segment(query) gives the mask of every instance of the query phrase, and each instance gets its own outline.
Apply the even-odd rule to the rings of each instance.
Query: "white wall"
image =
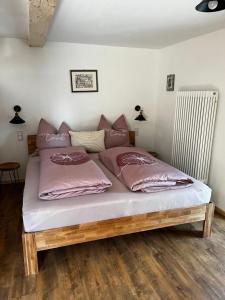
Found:
[[[225,38],[225,29],[214,33],[205,35],[161,50],[160,56],[159,81],[157,108],[156,141],[156,150],[160,153],[161,157],[167,161],[171,160],[172,138],[174,120],[175,104],[176,91],[180,89],[198,89],[209,90],[214,89],[219,90],[220,95],[215,134],[209,184],[213,190],[213,198],[219,207],[225,210],[225,161],[224,157],[225,141]],[[175,92],[166,92],[166,75],[176,73],[176,81]]]
[[[155,102],[156,98],[157,74],[157,52],[152,50],[98,46],[63,43],[47,43],[44,48],[30,48],[23,40],[1,38],[0,43],[0,162],[7,161],[19,161],[22,165],[22,176],[23,176],[27,158],[26,135],[32,133],[36,133],[39,120],[42,116],[58,127],[64,119],[74,130],[96,129],[101,113],[105,114],[112,122],[123,112],[126,116],[131,129],[141,127],[137,139],[138,144],[152,150],[154,145]],[[99,93],[71,93],[69,69],[97,69],[99,74]],[[26,120],[25,126],[14,127],[8,123],[13,115],[12,107],[18,103],[22,108],[21,116]],[[136,115],[133,107],[138,104],[142,105],[150,122],[143,124],[133,121]],[[17,142],[16,131],[24,131],[24,142]]]
[[[220,95],[210,175],[210,185],[213,189],[213,197],[219,207],[225,210],[225,191],[223,187],[225,180],[225,160],[223,155],[225,144],[224,134],[225,126],[225,29],[217,32],[196,38],[161,50],[152,50],[59,43],[47,43],[44,48],[29,48],[23,41],[15,39],[0,39],[0,162],[16,160],[21,162],[23,176],[27,158],[26,139],[26,134],[36,133],[39,120],[42,116],[57,126],[65,119],[75,130],[95,129],[101,113],[105,114],[111,121],[124,112],[132,129],[140,127],[140,131],[137,139],[138,145],[158,151],[163,160],[170,161],[171,155],[172,139],[175,105],[175,92],[166,92],[166,74],[176,73],[176,91],[183,88],[192,89],[219,89]],[[99,73],[99,93],[71,94],[70,85],[69,69],[89,68],[98,69]],[[12,107],[16,104],[21,105],[23,110],[21,116],[27,121],[24,126],[17,128],[8,123],[13,114]],[[132,121],[135,116],[134,107],[137,103],[142,105],[148,118],[149,122],[143,124]],[[24,131],[25,141],[17,142],[16,133],[17,129]]]

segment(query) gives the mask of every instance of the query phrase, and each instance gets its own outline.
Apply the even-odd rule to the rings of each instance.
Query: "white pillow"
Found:
[[[82,132],[75,132],[69,131],[69,133],[71,136],[71,142],[72,146],[83,146],[89,152],[100,152],[104,150],[105,150],[105,146],[104,139],[105,134],[104,130],[99,130],[101,131]]]

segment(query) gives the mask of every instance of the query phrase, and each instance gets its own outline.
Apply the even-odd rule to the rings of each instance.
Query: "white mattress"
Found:
[[[106,175],[112,182],[112,186],[107,192],[100,194],[81,196],[72,198],[46,201],[38,199],[39,179],[39,157],[33,157],[29,158],[27,169],[23,201],[23,217],[24,227],[26,232],[32,232],[61,227],[97,221],[122,217],[172,209],[196,206],[210,202],[211,194],[211,189],[202,183],[197,181],[190,187],[182,189],[153,193],[131,192],[109,171],[105,168],[97,158],[97,155],[92,155],[92,157],[103,170]]]

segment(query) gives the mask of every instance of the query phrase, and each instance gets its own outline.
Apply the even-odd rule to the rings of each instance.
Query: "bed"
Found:
[[[26,275],[33,275],[38,273],[38,263],[37,252],[49,249],[127,234],[182,224],[200,221],[204,221],[203,232],[203,237],[209,237],[211,233],[211,229],[214,211],[214,204],[210,202],[211,194],[211,189],[200,182],[195,181],[192,187],[187,188],[174,191],[167,191],[150,194],[144,193],[135,193],[131,192],[111,173],[102,165],[96,154],[91,154],[92,159],[101,167],[106,175],[113,183],[112,187],[107,192],[100,194],[83,196],[52,201],[43,201],[38,198],[39,174],[39,157],[30,157],[28,163],[23,202],[23,219],[24,229],[22,234],[25,272]],[[28,152],[31,153],[36,149],[36,136],[28,136]],[[134,132],[130,132],[130,142],[135,145],[135,137]]]

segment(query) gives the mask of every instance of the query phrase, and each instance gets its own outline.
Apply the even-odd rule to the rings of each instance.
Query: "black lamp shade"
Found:
[[[11,121],[10,119],[10,123],[13,124],[22,124],[26,122],[17,114],[19,113],[15,113],[15,115]]]
[[[17,105],[15,106],[14,107],[15,115],[9,122],[9,123],[14,124],[22,124],[26,122],[20,117],[18,113],[21,111],[21,107]]]
[[[201,3],[196,6],[196,10],[202,12],[215,12],[223,10],[225,10],[225,0],[217,0],[218,4],[214,9],[210,9],[209,4],[211,2],[215,2],[213,1],[207,0],[203,0]]]
[[[135,118],[135,120],[140,121],[146,121],[146,120],[143,115],[142,111],[140,111],[140,115],[139,113],[138,117]]]

